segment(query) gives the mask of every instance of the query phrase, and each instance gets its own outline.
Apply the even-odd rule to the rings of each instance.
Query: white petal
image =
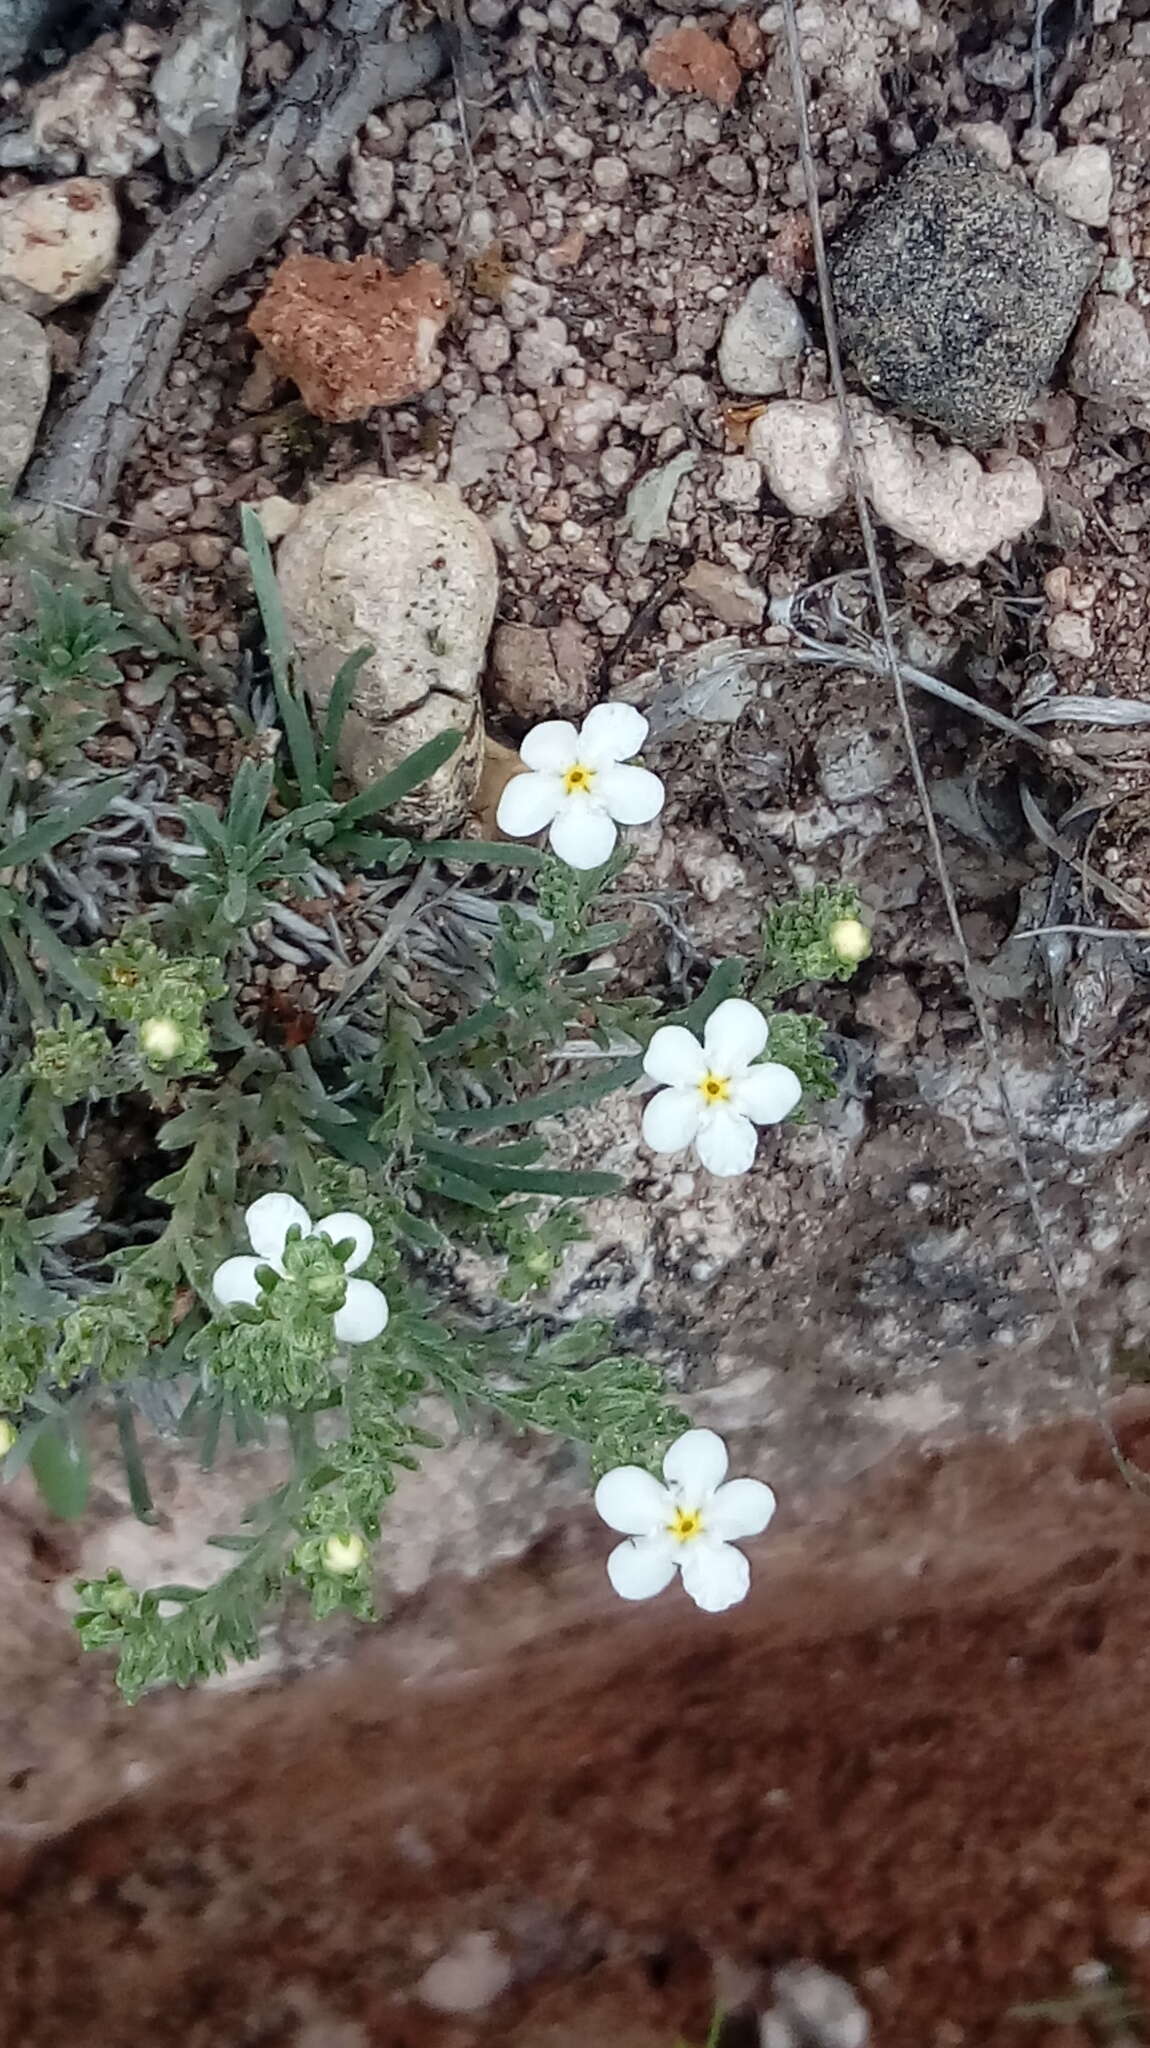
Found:
[[[256,1271],[268,1261],[246,1256],[237,1256],[224,1261],[213,1275],[211,1286],[213,1297],[223,1306],[238,1304],[256,1305],[261,1292]]]
[[[652,1078],[669,1086],[687,1086],[700,1084],[707,1071],[707,1063],[699,1042],[689,1030],[680,1025],[668,1025],[659,1028],[652,1036],[644,1055],[642,1070]]]
[[[637,1466],[624,1466],[611,1470],[601,1478],[595,1490],[594,1501],[597,1512],[609,1527],[627,1535],[646,1535],[665,1526],[673,1514],[674,1506],[664,1486],[649,1472]]]
[[[351,1239],[355,1247],[347,1261],[345,1269],[349,1274],[358,1270],[370,1255],[374,1242],[374,1235],[371,1227],[364,1218],[352,1212],[335,1212],[316,1222],[314,1235],[322,1235],[335,1244]]]
[[[389,1319],[388,1303],[381,1290],[372,1283],[351,1279],[347,1283],[346,1301],[334,1316],[334,1335],[340,1343],[362,1343],[370,1341],[382,1333]]]
[[[595,800],[604,806],[612,818],[625,825],[639,825],[649,822],[662,810],[665,798],[664,786],[658,777],[645,768],[629,765],[610,765],[598,773],[595,785]]]
[[[744,1599],[749,1589],[750,1577],[749,1563],[741,1551],[724,1542],[709,1542],[703,1536],[686,1545],[680,1558],[684,1589],[700,1608],[709,1612],[721,1612]]]
[[[775,1512],[776,1500],[773,1489],[758,1480],[748,1478],[732,1481],[720,1486],[706,1508],[706,1533],[723,1540],[754,1536],[766,1530]]]
[[[759,1124],[774,1124],[780,1122],[797,1106],[802,1094],[802,1084],[792,1069],[775,1062],[764,1062],[750,1068],[732,1081],[729,1101],[735,1111]]]
[[[753,1164],[757,1145],[756,1127],[749,1119],[724,1105],[720,1105],[703,1116],[695,1142],[700,1161],[707,1170],[719,1177],[732,1177],[747,1172]]]
[[[618,836],[616,826],[606,812],[580,794],[564,801],[551,827],[550,844],[557,857],[575,869],[584,870],[597,867],[607,860],[614,848]]]
[[[585,718],[579,732],[579,757],[589,766],[600,768],[628,760],[640,751],[648,735],[648,722],[634,706],[619,702],[597,705]]]
[[[728,1456],[724,1440],[709,1428],[686,1431],[670,1446],[663,1460],[663,1472],[668,1485],[674,1487],[677,1499],[686,1506],[697,1507],[705,1497],[722,1484],[728,1468]]]
[[[245,1211],[245,1224],[252,1249],[266,1263],[281,1268],[289,1229],[296,1225],[304,1237],[311,1235],[311,1221],[307,1212],[296,1199],[286,1194],[272,1193],[260,1198]]]
[[[703,1043],[711,1068],[728,1078],[738,1073],[760,1055],[768,1042],[768,1025],[761,1013],[750,1003],[738,998],[731,998],[718,1005],[705,1026]]]
[[[564,774],[579,758],[577,751],[579,735],[575,726],[568,721],[555,720],[542,723],[527,734],[520,748],[520,758],[528,768],[546,774]]]
[[[539,773],[525,773],[512,776],[504,787],[497,806],[496,821],[499,829],[512,837],[531,837],[551,823],[563,801],[563,784],[560,775]]]
[[[658,1091],[646,1104],[642,1120],[642,1134],[647,1145],[656,1153],[677,1153],[690,1144],[698,1132],[701,1115],[701,1104],[697,1089],[666,1088]]]
[[[664,1537],[648,1537],[624,1542],[611,1551],[607,1560],[607,1572],[613,1588],[623,1599],[636,1601],[652,1597],[664,1590],[674,1577],[676,1562],[672,1543]]]

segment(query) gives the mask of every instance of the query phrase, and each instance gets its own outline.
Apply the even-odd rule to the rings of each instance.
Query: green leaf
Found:
[[[325,794],[319,778],[316,747],[310,718],[294,681],[291,639],[266,536],[254,509],[244,506],[241,515],[243,545],[248,555],[254,589],[264,627],[266,646],[280,719],[287,741],[296,778],[304,802],[311,801]]]
[[[341,666],[335,678],[324,721],[318,777],[325,791],[330,792],[334,775],[339,739],[359,674],[374,651],[369,645],[352,653]]]
[[[77,956],[63,943],[41,915],[24,898],[14,897],[15,911],[34,950],[43,960],[56,977],[86,1002],[95,1003],[98,992],[97,983]]]
[[[538,1169],[509,1164],[498,1150],[475,1148],[425,1141],[423,1148],[428,1157],[457,1175],[462,1175],[494,1191],[509,1193],[527,1193],[590,1198],[616,1192],[622,1184],[619,1176],[606,1172]]]
[[[616,1089],[631,1084],[642,1073],[642,1059],[638,1055],[612,1064],[605,1063],[593,1076],[560,1085],[541,1094],[464,1113],[442,1113],[435,1119],[441,1130],[490,1130],[518,1124],[529,1124],[545,1116],[558,1115],[596,1101]]]
[[[463,861],[479,864],[534,870],[542,866],[547,857],[541,850],[528,846],[518,846],[475,839],[449,839],[437,841],[418,841],[413,844],[412,853],[420,858]]]
[[[456,752],[463,739],[462,731],[450,731],[438,735],[423,745],[388,774],[371,784],[341,807],[336,822],[336,832],[360,819],[389,811],[414,789],[427,780]]]
[[[75,1519],[82,1515],[87,1505],[89,1486],[89,1467],[86,1449],[74,1434],[69,1421],[46,1418],[36,1435],[28,1460],[42,1498],[50,1512],[64,1519]]]
[[[106,811],[112,801],[128,788],[127,777],[114,777],[102,783],[71,801],[66,809],[60,809],[38,820],[17,838],[0,847],[0,866],[13,868],[28,865],[45,853],[85,829]]]
[[[449,1172],[432,1161],[415,1173],[415,1185],[425,1191],[466,1206],[489,1212],[497,1211],[500,1205],[499,1198],[469,1178]]]

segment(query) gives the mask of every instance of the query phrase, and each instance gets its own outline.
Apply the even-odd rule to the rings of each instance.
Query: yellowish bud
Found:
[[[334,1574],[350,1576],[358,1570],[366,1556],[366,1546],[362,1538],[354,1533],[345,1537],[331,1536],[324,1543],[322,1555],[325,1568]]]
[[[6,1456],[16,1442],[18,1433],[14,1425],[6,1418],[0,1418],[0,1457]]]
[[[844,918],[835,921],[831,926],[828,935],[829,944],[838,958],[845,963],[859,964],[869,956],[871,949],[871,937],[869,931],[858,918]]]
[[[145,1020],[140,1026],[139,1039],[141,1049],[147,1058],[159,1061],[168,1061],[177,1056],[183,1046],[183,1033],[180,1028],[171,1018],[156,1016]]]

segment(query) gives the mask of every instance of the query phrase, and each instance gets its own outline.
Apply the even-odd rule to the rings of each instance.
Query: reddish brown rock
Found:
[[[363,418],[374,406],[398,403],[430,389],[438,380],[443,366],[435,347],[451,307],[450,285],[438,266],[422,261],[401,275],[392,274],[378,258],[364,256],[346,264],[307,254],[285,259],[249,318],[249,327],[262,344],[277,373],[294,381],[311,413],[333,422]]]
[[[733,52],[697,27],[683,26],[651,42],[641,60],[642,67],[651,83],[668,91],[698,93],[724,108],[732,103],[738,92],[742,74]]]
[[[765,37],[752,15],[736,15],[727,32],[727,39],[741,69],[746,72],[756,71],[762,68],[765,61],[766,51]]]

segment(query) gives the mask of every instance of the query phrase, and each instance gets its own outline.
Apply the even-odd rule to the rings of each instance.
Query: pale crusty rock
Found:
[[[1000,545],[1015,540],[1039,521],[1044,507],[1043,486],[1033,463],[1015,456],[991,471],[966,449],[938,444],[930,435],[915,436],[907,426],[879,413],[862,399],[851,400],[851,417],[863,487],[878,520],[947,565],[975,566]],[[770,488],[796,515],[826,517],[845,503],[850,487],[849,464],[836,400],[818,402],[782,401],[769,406],[750,429],[748,451],[763,462]]]
[[[74,178],[30,189],[0,203],[0,298],[32,314],[43,314],[100,288],[115,270],[120,221],[111,185],[102,179]]]
[[[15,307],[0,303],[0,488],[16,484],[30,457],[47,399],[51,375],[51,354],[49,342],[41,326],[32,316]]]
[[[845,502],[849,488],[849,470],[842,428],[836,401],[783,400],[768,406],[750,428],[746,452],[762,464],[770,491],[797,516],[819,518],[829,516]]]
[[[358,676],[341,739],[341,763],[357,787],[367,787],[441,732],[460,731],[464,740],[451,759],[398,806],[391,820],[402,829],[433,836],[459,825],[478,787],[483,734],[478,688],[497,597],[497,559],[488,533],[452,486],[363,477],[320,489],[281,544],[276,567],[281,593],[312,702],[322,712],[342,662],[366,644],[373,652]]]
[[[1130,301],[1103,294],[1096,298],[1079,328],[1070,360],[1069,380],[1072,391],[1099,406],[1118,421],[1145,428],[1150,422],[1150,331],[1141,308]]]
[[[1012,542],[1039,522],[1044,508],[1044,489],[1036,467],[1024,457],[1012,457],[996,470],[985,469],[973,453],[956,445],[942,446],[929,435],[915,436],[904,426],[858,401],[851,410],[864,488],[877,519],[945,564],[974,567],[1002,544]]]

